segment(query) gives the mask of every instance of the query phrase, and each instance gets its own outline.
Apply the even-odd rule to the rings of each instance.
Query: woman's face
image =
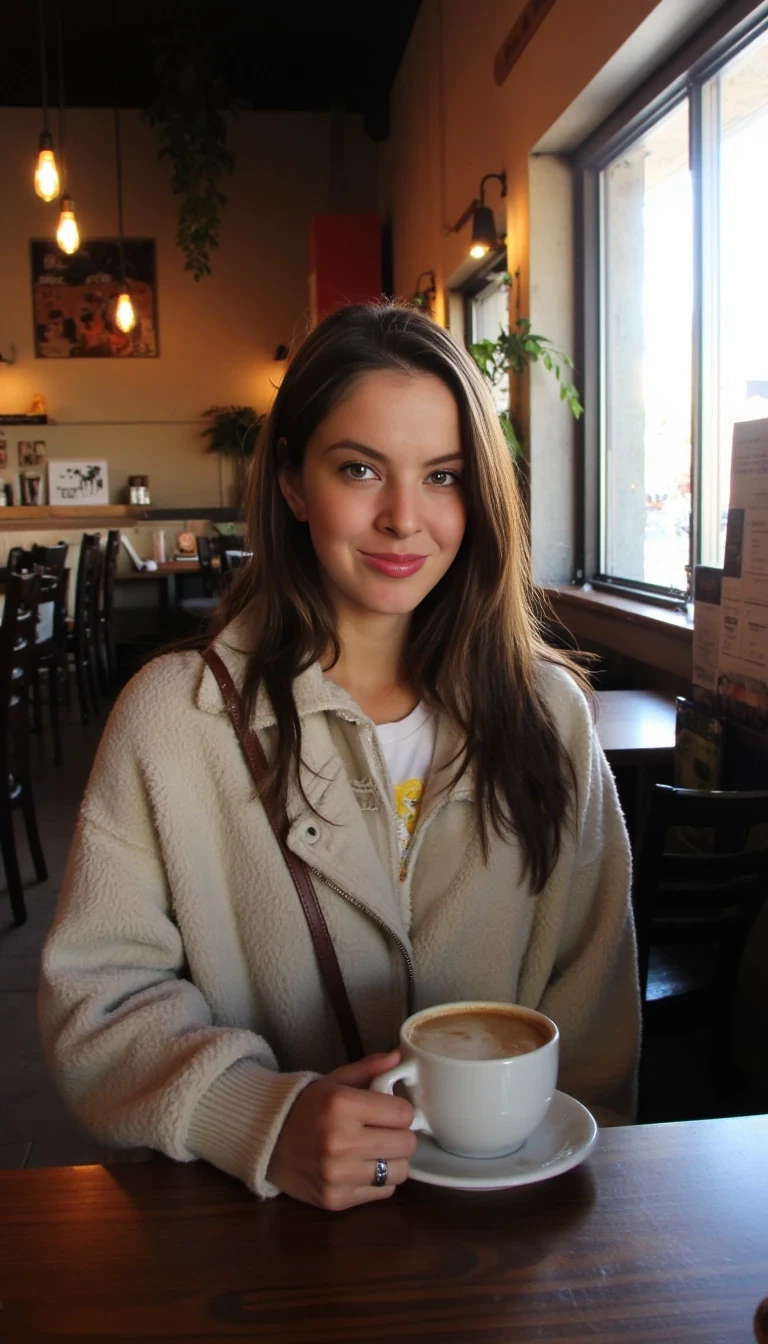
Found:
[[[453,394],[433,375],[378,371],[360,377],[309,439],[301,473],[282,472],[280,486],[296,518],[307,522],[326,588],[338,614],[349,609],[384,615],[410,614],[446,573],[459,550],[467,521],[461,485],[462,455],[458,409]]]

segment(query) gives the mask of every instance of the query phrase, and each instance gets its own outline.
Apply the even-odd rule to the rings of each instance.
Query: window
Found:
[[[768,212],[768,7],[763,5],[736,30],[719,35],[711,49],[677,57],[678,73],[660,90],[663,76],[580,152],[577,163],[581,194],[581,237],[584,260],[584,371],[588,391],[585,424],[586,507],[583,572],[599,581],[681,601],[689,592],[692,563],[722,564],[728,503],[731,443],[734,421],[768,416],[768,274],[762,246]]]
[[[464,329],[467,346],[487,339],[493,341],[498,339],[501,328],[509,329],[509,290],[504,278],[506,273],[506,257],[494,260],[490,269],[486,268],[464,288]],[[509,383],[506,377],[491,389],[498,413],[509,409]]]

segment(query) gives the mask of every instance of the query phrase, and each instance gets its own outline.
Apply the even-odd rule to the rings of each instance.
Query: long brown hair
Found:
[[[414,689],[454,718],[464,743],[455,777],[467,766],[475,768],[477,821],[486,860],[490,825],[501,838],[517,835],[534,890],[542,889],[558,855],[562,828],[572,815],[575,775],[540,690],[538,673],[542,662],[564,664],[584,686],[586,677],[568,656],[544,645],[535,608],[527,538],[514,467],[486,384],[465,350],[429,317],[396,303],[345,306],[324,319],[301,344],[290,362],[257,445],[250,474],[246,512],[251,561],[216,613],[216,632],[248,607],[255,636],[242,691],[250,715],[261,685],[269,694],[277,719],[278,745],[266,791],[275,799],[285,800],[286,781],[301,756],[301,727],[292,692],[293,679],[318,659],[339,656],[340,646],[334,611],[324,590],[307,523],[296,521],[279,488],[279,474],[284,465],[300,471],[308,439],[357,378],[382,369],[437,376],[450,389],[458,406],[464,462],[463,483],[467,515],[466,533],[453,565],[413,613],[406,651],[406,674]]]

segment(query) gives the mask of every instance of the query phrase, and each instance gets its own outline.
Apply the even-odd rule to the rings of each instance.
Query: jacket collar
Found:
[[[349,694],[324,675],[317,661],[295,679],[293,685],[295,703],[300,718],[320,713],[331,712],[350,722],[373,728],[373,723]],[[242,688],[249,654],[254,648],[248,615],[245,611],[227,625],[214,642],[214,646],[230,672],[238,689]],[[435,755],[422,806],[422,817],[429,811],[457,767],[450,763],[460,744],[459,733],[445,715],[440,715]],[[205,712],[215,714],[226,713],[218,685],[211,671],[201,660],[201,674],[196,699],[197,706]],[[268,694],[262,685],[259,690],[251,725],[256,731],[276,726],[276,716]],[[473,771],[464,771],[451,788],[449,797],[469,800],[474,794]]]
[[[361,709],[349,694],[324,675],[319,663],[315,663],[294,679],[293,687],[294,698],[300,718],[322,712],[336,712],[356,722],[367,721]],[[245,611],[227,625],[214,642],[214,647],[226,665],[238,689],[242,690],[248,658],[253,649],[253,640],[249,625],[248,615]],[[226,712],[217,682],[209,668],[201,662],[201,674],[196,697],[196,706],[204,712],[216,714]],[[255,708],[251,721],[251,727],[258,730],[275,726],[277,719],[267,690],[262,685],[258,692]]]

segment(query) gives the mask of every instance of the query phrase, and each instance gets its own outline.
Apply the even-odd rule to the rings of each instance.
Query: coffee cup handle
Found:
[[[409,1089],[413,1087],[417,1080],[417,1068],[413,1060],[405,1060],[390,1070],[374,1078],[370,1086],[372,1091],[393,1095],[395,1083],[402,1081]],[[414,1108],[414,1117],[409,1129],[424,1132],[428,1134],[433,1133],[421,1109]]]

